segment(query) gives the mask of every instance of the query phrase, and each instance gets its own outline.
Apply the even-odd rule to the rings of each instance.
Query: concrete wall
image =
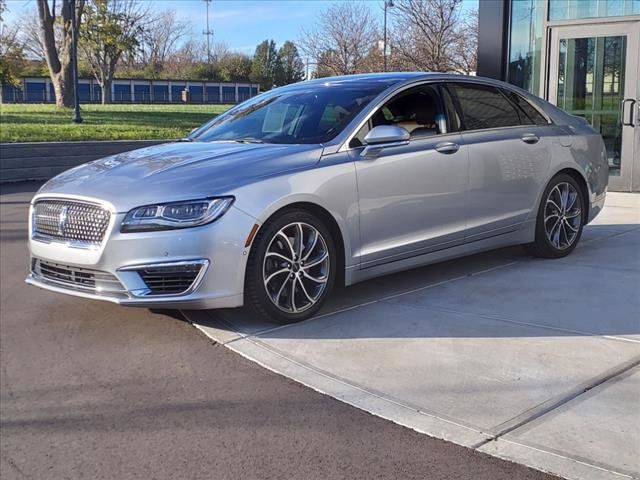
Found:
[[[103,157],[114,154],[162,143],[164,141],[157,140],[153,141],[104,141],[82,142],[53,142],[31,143],[6,143],[0,144],[0,183],[28,180],[46,180],[72,167]]]

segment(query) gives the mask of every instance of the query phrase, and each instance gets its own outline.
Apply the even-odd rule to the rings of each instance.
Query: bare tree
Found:
[[[462,24],[458,37],[454,47],[454,63],[456,66],[456,70],[462,73],[469,74],[476,72],[477,68],[478,32],[478,14],[477,10],[472,10]]]
[[[71,50],[72,46],[72,28],[74,23],[79,28],[81,16],[84,8],[85,0],[76,0],[76,12],[72,11],[69,0],[62,0],[60,14],[61,22],[59,42],[56,41],[55,27],[56,15],[55,0],[51,9],[47,0],[37,0],[41,44],[44,48],[44,54],[49,70],[56,98],[56,107],[72,107],[74,103],[72,80]]]
[[[191,26],[190,22],[178,19],[175,10],[167,10],[155,16],[146,26],[142,33],[139,43],[139,47],[137,53],[137,63],[150,67],[155,71],[161,71],[167,59],[177,51],[182,41],[191,33]]]
[[[452,71],[457,70],[456,53],[459,47],[463,33],[460,27],[460,16],[462,0],[397,0],[393,9],[394,25],[392,36],[392,49],[396,57],[409,69],[436,71]]]
[[[302,30],[300,44],[303,51],[315,61],[319,72],[330,75],[338,75],[359,73],[365,70],[364,60],[377,42],[377,24],[368,6],[364,3],[347,2],[333,5],[320,14],[315,25],[309,30]]]
[[[94,75],[102,89],[102,104],[111,103],[111,84],[119,61],[125,52],[133,52],[138,45],[138,40],[143,33],[148,17],[148,11],[141,8],[135,0],[91,0],[85,11],[81,39],[82,49]]]

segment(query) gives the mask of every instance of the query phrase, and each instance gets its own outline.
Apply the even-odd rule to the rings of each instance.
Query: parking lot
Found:
[[[570,257],[557,261],[531,259],[519,248],[504,249],[385,277],[341,290],[318,317],[294,326],[274,326],[239,311],[182,312],[198,331],[173,312],[150,312],[52,294],[23,285],[28,258],[26,247],[26,210],[35,185],[12,186],[2,197],[2,478],[195,478],[216,472],[219,478],[426,478],[513,479],[547,477],[543,474],[497,457],[575,479],[639,477],[640,427],[640,195],[610,193],[604,213],[586,229],[581,244]]]

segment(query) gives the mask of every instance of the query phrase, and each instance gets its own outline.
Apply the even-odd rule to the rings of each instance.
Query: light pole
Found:
[[[387,62],[387,12],[388,8],[390,8],[394,6],[393,0],[384,0],[384,22],[383,51],[384,71],[386,72],[388,67]]]
[[[81,123],[82,121],[80,110],[78,88],[78,74],[77,59],[78,23],[76,7],[76,0],[70,0],[69,5],[72,22],[72,46],[71,50],[72,72],[74,103],[74,113],[72,119],[73,123]]]
[[[209,26],[209,5],[212,0],[204,0],[206,5],[206,31],[204,32],[207,38],[207,57],[208,63],[211,63],[210,36],[211,38],[212,33]]]

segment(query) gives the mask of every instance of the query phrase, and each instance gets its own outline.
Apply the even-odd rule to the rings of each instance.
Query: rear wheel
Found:
[[[294,323],[308,318],[317,312],[333,288],[336,270],[336,255],[335,244],[329,231],[321,221],[313,215],[303,210],[291,210],[279,216],[262,227],[256,237],[249,257],[245,287],[246,304],[258,313],[280,323]]]
[[[535,241],[529,245],[529,249],[535,256],[547,258],[560,258],[569,254],[576,246],[581,236],[584,224],[584,207],[585,203],[581,189],[577,182],[570,176],[566,174],[560,174],[553,178],[543,194],[537,217]]]

